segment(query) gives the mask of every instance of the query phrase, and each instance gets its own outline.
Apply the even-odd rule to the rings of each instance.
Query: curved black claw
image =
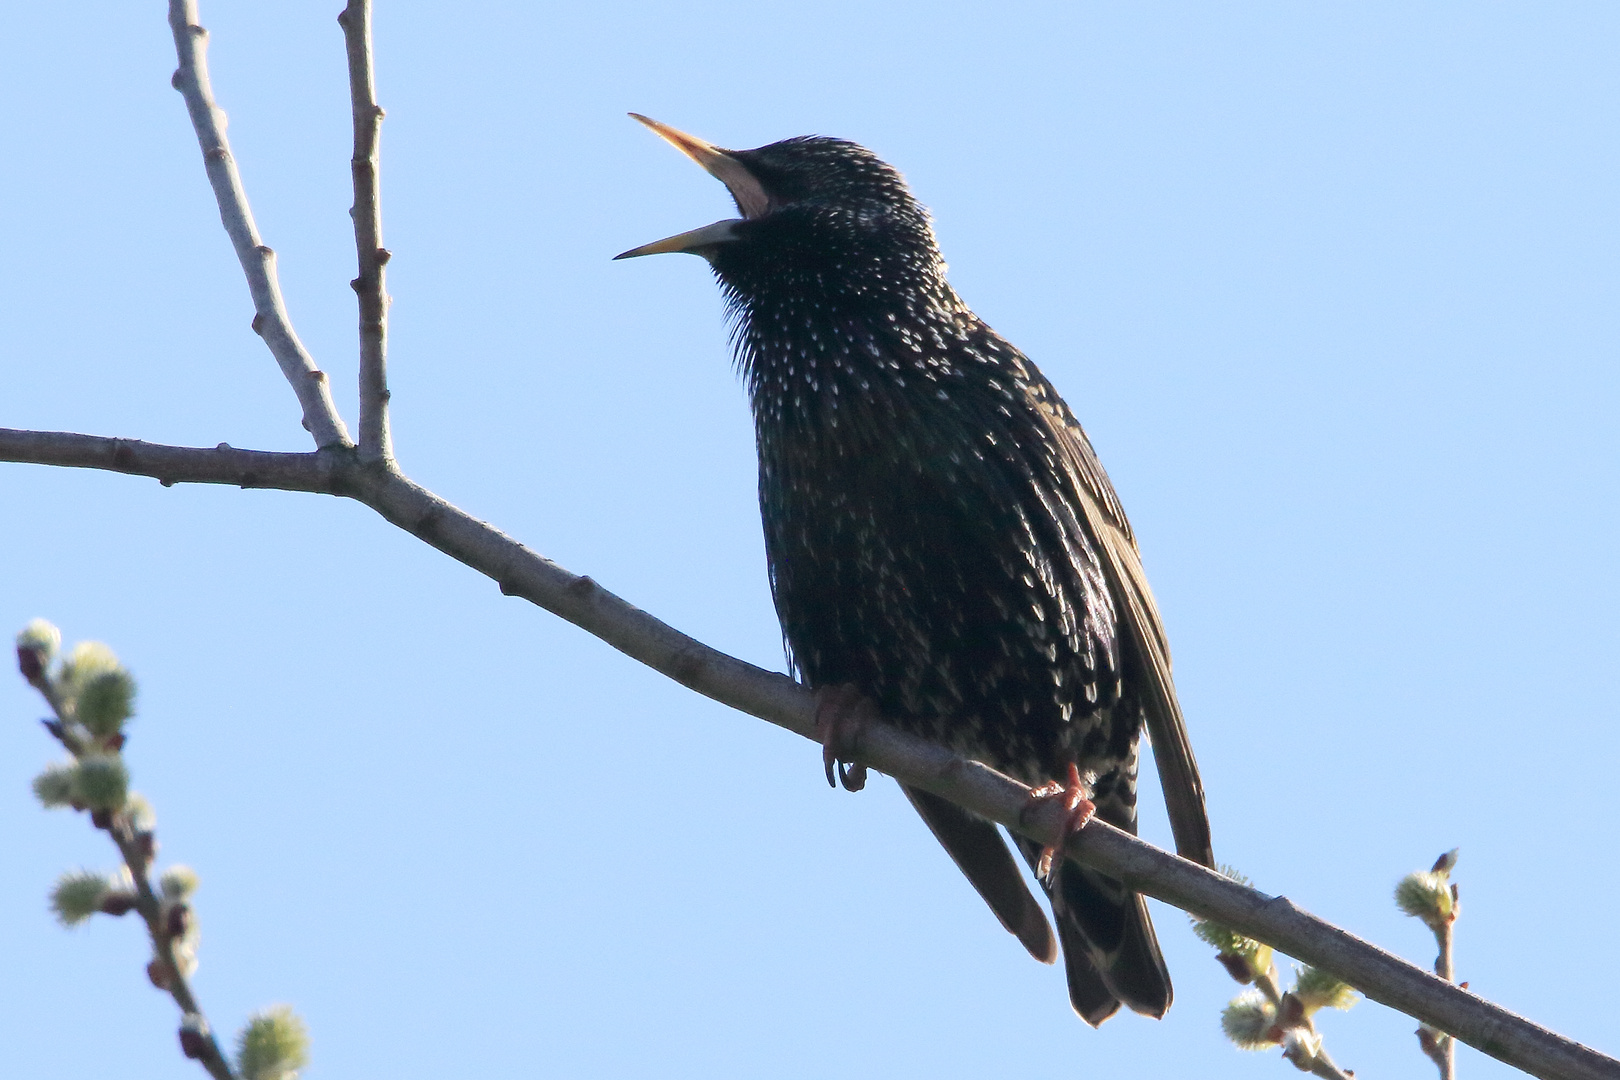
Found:
[[[848,791],[858,791],[864,788],[867,775],[867,766],[853,760],[852,752],[861,732],[877,715],[876,706],[850,683],[817,689],[815,724],[823,745],[824,771],[830,787],[837,788],[841,784]]]

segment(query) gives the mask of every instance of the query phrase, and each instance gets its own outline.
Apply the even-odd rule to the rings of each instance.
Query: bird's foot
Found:
[[[1031,790],[1029,802],[1022,815],[1026,820],[1032,810],[1047,800],[1060,798],[1066,817],[1058,843],[1043,847],[1036,869],[1037,878],[1050,883],[1054,862],[1067,838],[1080,830],[1092,819],[1096,808],[1087,795],[1087,789],[1075,764],[1069,764],[1066,784],[1049,782]]]
[[[847,791],[859,791],[865,786],[867,771],[865,766],[852,760],[853,747],[860,734],[879,714],[876,705],[853,685],[841,684],[816,690],[815,726],[823,745],[823,757],[826,776],[830,786],[837,787],[840,782]]]

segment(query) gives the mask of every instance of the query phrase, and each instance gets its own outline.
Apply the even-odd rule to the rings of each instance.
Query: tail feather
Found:
[[[1166,1013],[1174,996],[1170,978],[1143,898],[1116,881],[1070,862],[1061,862],[1055,870],[1053,884],[1048,886],[1073,1008],[1089,1025],[1097,1026],[1114,1014],[1122,1004],[1138,1013],[1158,1018]],[[1033,866],[1039,860],[1040,846],[1021,839],[1020,849]]]
[[[1051,903],[1057,938],[994,824],[929,793],[902,785],[902,789],[926,824],[1005,927],[1040,961],[1052,963],[1061,948],[1072,1008],[1090,1026],[1098,1026],[1124,1006],[1157,1019],[1167,1012],[1174,994],[1144,899],[1113,879],[1072,862],[1060,861],[1045,888]],[[1135,833],[1134,805],[1111,790],[1098,791],[1098,817]],[[1040,845],[1015,836],[1020,851],[1033,869],[1040,859]]]
[[[1057,959],[1057,945],[1043,910],[1031,892],[996,825],[928,792],[901,785],[908,799],[965,876],[1009,932],[1013,933],[1036,960],[1050,964]]]

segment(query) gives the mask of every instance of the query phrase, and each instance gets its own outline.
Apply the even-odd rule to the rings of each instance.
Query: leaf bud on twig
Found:
[[[49,666],[59,651],[61,640],[60,630],[44,619],[34,619],[17,635],[15,643],[20,672],[28,683],[37,688],[43,688],[48,680],[47,675]]]
[[[1400,910],[1409,916],[1417,918],[1433,929],[1437,929],[1454,918],[1455,905],[1446,870],[1413,872],[1402,879],[1395,888],[1394,899]]]
[[[254,1015],[238,1035],[237,1065],[243,1080],[292,1080],[308,1061],[308,1035],[304,1023],[287,1005],[271,1007]]]
[[[129,777],[127,769],[120,756],[107,754],[86,754],[73,769],[71,795],[73,803],[93,810],[114,813],[123,809],[127,800]],[[104,823],[97,821],[98,826],[105,827]]]
[[[36,797],[45,808],[51,808],[73,805],[73,782],[76,766],[73,761],[54,763],[33,779],[32,788]]]
[[[164,871],[160,879],[160,888],[165,899],[178,901],[186,899],[196,890],[199,880],[197,874],[187,866],[180,864],[175,864]]]
[[[127,670],[120,666],[111,670],[100,671],[91,676],[78,691],[75,708],[76,718],[92,736],[106,743],[117,739],[121,746],[123,722],[132,716],[136,689],[134,679]]]
[[[1275,1033],[1276,1008],[1260,991],[1250,990],[1233,999],[1222,1012],[1221,1021],[1222,1030],[1235,1045],[1244,1050],[1259,1050],[1278,1045]]]
[[[1306,966],[1298,970],[1294,988],[1291,992],[1300,1002],[1308,1015],[1322,1008],[1347,1010],[1356,1004],[1357,994],[1353,988],[1336,977],[1318,968]]]
[[[105,875],[86,870],[67,872],[61,876],[52,891],[50,903],[53,911],[61,925],[70,927],[82,922],[101,910],[103,904],[113,891],[113,885]]]

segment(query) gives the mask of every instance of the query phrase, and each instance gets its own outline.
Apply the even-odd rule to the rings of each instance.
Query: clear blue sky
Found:
[[[728,214],[723,188],[623,115],[632,108],[733,147],[813,132],[855,138],[900,167],[931,208],[960,293],[1049,373],[1087,426],[1133,518],[1167,622],[1222,858],[1323,916],[1424,963],[1433,945],[1388,899],[1398,877],[1461,845],[1458,972],[1479,992],[1614,1054],[1616,823],[1620,343],[1620,7],[1608,2],[652,5],[384,3],[377,16],[396,436],[405,469],[446,497],[720,649],[780,667],[757,520],[750,421],[727,355],[720,302],[698,259],[608,260],[615,252]],[[0,631],[39,615],[116,647],[142,680],[128,760],[158,811],[164,856],[200,871],[201,999],[226,1032],[261,1004],[290,1001],[310,1023],[316,1080],[369,1076],[991,1077],[1018,1074],[1283,1078],[1287,1065],[1229,1048],[1215,1019],[1235,988],[1171,909],[1155,909],[1178,996],[1164,1023],[1124,1015],[1093,1033],[1069,1015],[1059,972],[1034,965],[991,919],[886,781],[857,796],[827,791],[814,746],[689,694],[382,523],[361,507],[306,495],[160,486],[129,477],[0,465]],[[9,5],[0,27],[0,422],[190,444],[306,449],[292,397],[259,341],[178,94],[162,4]],[[53,756],[36,698],[0,676],[0,953],[0,1072],[12,1077],[179,1077],[172,1003],[146,986],[138,927],[105,919],[72,934],[54,927],[43,898],[61,869],[111,866],[111,849],[78,818],[38,810],[26,783]],[[265,239],[276,248],[294,322],[354,413],[347,97],[336,2],[203,2],[215,85]],[[1366,1078],[1429,1075],[1407,1019],[1366,1003],[1323,1024],[1336,1059]],[[1468,1080],[1511,1071],[1463,1050]],[[1167,841],[1162,811],[1149,809],[1144,834]]]

